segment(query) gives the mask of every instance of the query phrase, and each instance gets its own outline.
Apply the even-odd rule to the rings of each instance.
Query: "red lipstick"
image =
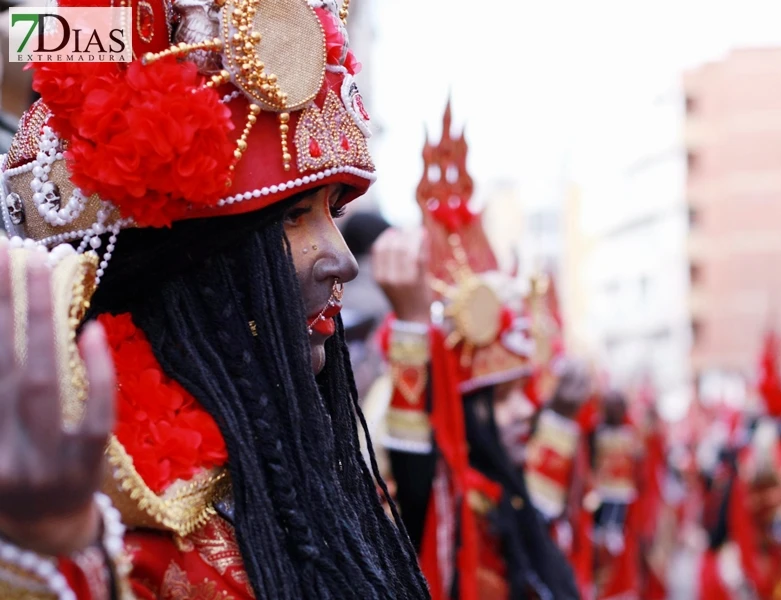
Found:
[[[341,305],[337,303],[332,305],[329,301],[329,305],[316,317],[309,323],[309,328],[310,334],[316,332],[324,336],[329,337],[335,333],[336,329],[336,325],[334,318],[341,310]]]
[[[315,317],[310,319],[308,323],[308,332],[310,336],[316,332],[328,338],[335,333],[336,327],[334,318],[342,310],[341,301],[343,293],[343,286],[338,279],[334,282],[331,295],[325,306]]]

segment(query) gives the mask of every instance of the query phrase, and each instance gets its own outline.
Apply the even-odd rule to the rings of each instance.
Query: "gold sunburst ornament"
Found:
[[[475,350],[492,344],[497,338],[501,330],[502,301],[491,285],[482,277],[472,271],[458,234],[450,234],[448,241],[453,251],[454,260],[447,261],[446,267],[454,282],[452,285],[438,278],[432,280],[432,288],[447,301],[444,310],[444,316],[452,320],[454,328],[446,340],[447,347],[452,349],[462,343],[460,358],[461,365],[466,368],[471,366]]]

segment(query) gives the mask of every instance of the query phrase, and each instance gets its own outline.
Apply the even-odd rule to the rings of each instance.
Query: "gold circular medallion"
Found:
[[[225,65],[234,84],[262,108],[275,112],[294,111],[301,108],[314,99],[323,84],[326,61],[325,34],[318,17],[305,0],[227,0],[221,15],[221,31]]]
[[[463,285],[457,300],[458,309],[455,313],[454,318],[456,328],[465,341],[479,347],[488,345],[495,341],[500,331],[502,304],[498,296],[491,286],[478,278],[474,278]]]

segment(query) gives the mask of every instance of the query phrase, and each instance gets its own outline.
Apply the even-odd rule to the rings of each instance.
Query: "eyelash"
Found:
[[[291,224],[295,224],[299,219],[312,211],[312,208],[294,208],[287,212],[285,216],[285,221]],[[346,210],[343,205],[342,207],[330,206],[330,214],[333,219],[338,219],[344,216]]]

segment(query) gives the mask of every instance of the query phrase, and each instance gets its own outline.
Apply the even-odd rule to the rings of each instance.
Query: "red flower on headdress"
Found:
[[[176,480],[189,480],[201,470],[224,465],[228,459],[224,441],[214,420],[183,387],[163,373],[143,332],[134,325],[130,314],[112,315],[103,314],[98,318],[105,330],[117,372],[117,423],[115,432],[118,440],[133,459],[134,466],[147,485],[156,493],[162,492]]]
[[[131,217],[141,226],[167,226],[182,215],[189,205],[214,206],[226,189],[235,142],[228,135],[233,129],[229,109],[223,104],[217,91],[202,86],[202,79],[193,63],[169,58],[144,66],[137,60],[126,68],[118,66],[64,63],[38,64],[35,69],[32,85],[53,112],[50,123],[60,136],[69,142],[66,157],[73,182],[88,194],[95,194],[115,204],[124,217]]]
[[[361,68],[361,63],[357,61],[352,51],[348,50],[343,63],[342,58],[344,54],[345,39],[336,17],[330,11],[320,8],[315,11],[321,23],[325,33],[326,47],[326,60],[329,65],[343,65],[350,74],[354,75],[360,72]]]

